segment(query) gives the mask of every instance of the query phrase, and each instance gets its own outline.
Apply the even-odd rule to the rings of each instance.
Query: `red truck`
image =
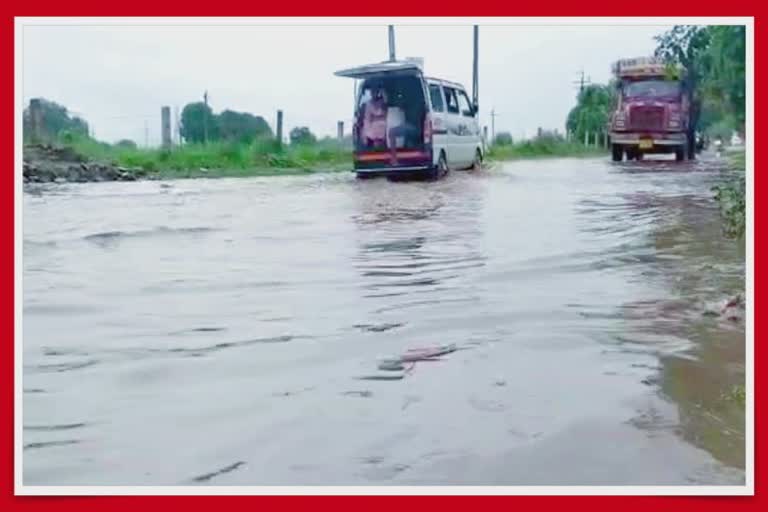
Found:
[[[627,160],[641,160],[645,154],[658,153],[674,153],[677,161],[682,161],[694,153],[693,128],[690,124],[690,96],[684,86],[684,70],[679,66],[673,66],[650,57],[620,60],[614,64],[613,70],[618,90],[616,106],[610,120],[610,130],[613,161],[621,161],[626,154]]]

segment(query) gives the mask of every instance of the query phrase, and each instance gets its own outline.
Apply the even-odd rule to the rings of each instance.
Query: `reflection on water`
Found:
[[[24,196],[24,479],[26,484],[377,484],[720,484],[744,482],[744,412],[723,394],[744,380],[744,324],[719,314],[720,303],[744,289],[744,247],[723,238],[710,189],[721,177],[720,163],[637,162],[614,165],[602,159],[513,162],[492,173],[457,173],[437,183],[394,183],[335,175],[258,179],[88,184],[42,188]],[[413,365],[395,376],[380,371],[379,362],[414,349],[452,344],[460,349]]]

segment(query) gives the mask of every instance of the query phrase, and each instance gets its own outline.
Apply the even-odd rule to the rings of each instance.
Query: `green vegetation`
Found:
[[[745,152],[739,152],[730,156],[730,164],[736,176],[722,184],[714,187],[715,197],[719,204],[724,223],[724,231],[729,236],[740,239],[744,237],[746,225],[746,214],[745,210],[746,204],[745,159]]]
[[[182,109],[180,133],[186,142],[196,144],[221,141],[237,142],[248,144],[259,138],[267,139],[273,137],[272,131],[268,124],[263,117],[229,110],[225,110],[218,115],[214,114],[210,107],[203,102],[189,103]]]
[[[221,141],[207,144],[188,144],[168,150],[158,148],[154,149],[138,148],[123,144],[110,145],[82,135],[65,132],[58,138],[61,144],[71,147],[79,154],[90,160],[108,162],[125,167],[139,167],[149,172],[165,177],[224,176],[237,176],[283,174],[297,174],[320,171],[347,170],[351,169],[351,153],[335,140],[326,139],[310,144],[294,144],[280,148],[274,140],[259,139],[250,143]]]
[[[684,82],[685,87],[692,92],[692,112],[697,130],[714,137],[728,135],[735,131],[744,134],[745,110],[745,61],[746,35],[744,26],[705,26],[679,25],[658,37],[657,55],[669,61],[682,64],[686,70]]]
[[[67,108],[54,102],[41,98],[36,98],[30,101],[38,101],[40,104],[40,109],[43,122],[42,129],[44,138],[54,138],[65,131],[81,135],[87,136],[89,132],[88,124],[81,118],[70,114]],[[23,130],[26,140],[30,140],[32,135],[32,121],[29,106],[23,110]]]
[[[615,99],[615,87],[608,85],[601,85],[595,84],[584,87],[579,93],[577,100],[577,105],[569,112],[566,122],[567,131],[573,136],[576,141],[585,141],[585,134],[597,134],[605,132],[613,107]]]
[[[513,142],[511,137],[506,137],[504,133],[500,133],[496,138],[496,143],[489,147],[487,159],[491,161],[498,160],[507,160],[527,158],[548,157],[593,156],[605,153],[605,149],[593,146],[585,146],[580,143],[570,142],[558,135],[550,133],[544,133],[530,140],[518,142]]]

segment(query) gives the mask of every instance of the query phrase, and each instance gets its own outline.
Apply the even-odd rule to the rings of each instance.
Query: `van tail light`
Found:
[[[424,144],[431,144],[432,142],[433,129],[431,116],[428,112],[425,116],[424,123],[423,131],[424,135]]]

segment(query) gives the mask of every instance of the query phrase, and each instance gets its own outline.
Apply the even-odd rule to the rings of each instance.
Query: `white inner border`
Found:
[[[14,457],[15,495],[338,495],[660,495],[754,495],[754,245],[754,17],[522,17],[433,18],[335,17],[265,17],[261,18],[203,17],[182,18],[160,17],[14,17],[15,56],[14,67],[15,137],[15,189],[14,200],[15,222],[14,259],[15,271],[14,290],[15,318],[14,362],[15,366]],[[26,486],[23,482],[23,425],[22,346],[23,334],[22,311],[23,298],[22,203],[23,186],[22,169],[23,82],[22,71],[23,47],[23,27],[27,25],[257,25],[261,24],[304,25],[427,25],[639,25],[661,24],[746,25],[746,174],[747,180],[746,203],[746,365],[745,369],[746,391],[745,486],[420,486],[87,486]]]

